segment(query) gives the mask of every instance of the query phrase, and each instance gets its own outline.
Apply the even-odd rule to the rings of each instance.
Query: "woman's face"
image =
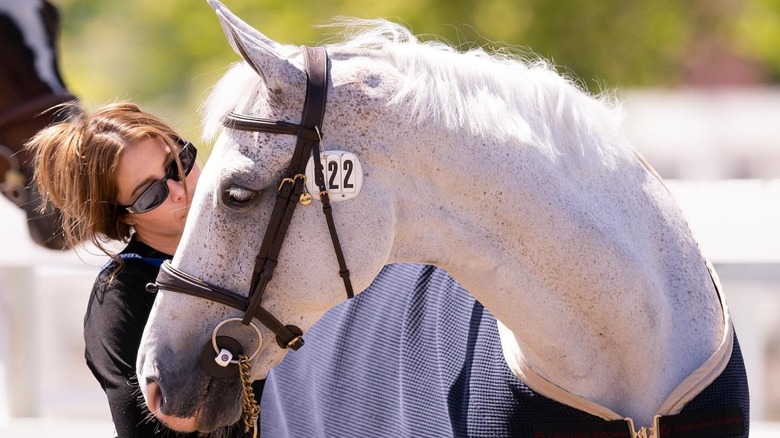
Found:
[[[169,193],[167,198],[157,207],[144,213],[124,214],[123,220],[134,227],[138,239],[155,249],[170,254],[174,253],[181,237],[192,198],[200,173],[199,168],[196,163],[186,178],[187,194],[181,181],[170,179],[166,181]],[[117,174],[118,195],[116,200],[119,205],[132,205],[143,191],[153,183],[165,177],[165,168],[173,159],[173,155],[163,140],[159,138],[150,138],[133,145],[125,147],[120,157]]]

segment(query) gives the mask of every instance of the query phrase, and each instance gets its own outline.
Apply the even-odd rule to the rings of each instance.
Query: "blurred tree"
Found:
[[[363,0],[224,0],[225,4],[246,21],[277,41],[294,44],[317,44],[334,30],[315,27],[341,15],[369,18],[382,17],[405,24],[423,39],[440,38],[463,49],[481,45],[489,49],[509,46],[522,53],[537,54],[554,62],[561,70],[595,93],[607,89],[653,86],[668,87],[691,82],[691,69],[707,69],[711,57],[699,56],[703,46],[716,55],[724,50],[752,61],[751,68],[768,70],[768,76],[780,81],[780,0],[700,0],[681,2],[677,0],[604,0],[587,2],[579,0],[403,0],[367,3]],[[138,0],[123,2],[104,0],[52,0],[62,9],[64,28],[61,46],[64,76],[72,89],[88,102],[98,105],[113,99],[132,99],[169,119],[194,138],[199,131],[197,109],[210,87],[237,58],[226,42],[216,18],[205,0]]]
[[[733,22],[729,33],[732,37],[737,50],[748,55],[766,65],[768,71],[773,83],[780,83],[780,0],[754,0],[745,2],[742,9]]]

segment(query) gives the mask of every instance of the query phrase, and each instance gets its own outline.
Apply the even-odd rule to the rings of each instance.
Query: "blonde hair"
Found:
[[[115,256],[104,246],[110,240],[126,242],[131,237],[132,227],[121,219],[127,213],[116,201],[118,191],[116,180],[118,165],[124,148],[147,139],[162,139],[173,152],[180,138],[179,134],[161,119],[140,109],[137,105],[127,102],[118,102],[101,107],[91,115],[80,103],[69,103],[62,109],[71,115],[67,120],[49,126],[38,132],[26,145],[34,160],[34,180],[41,194],[44,205],[52,205],[61,211],[64,236],[70,247],[89,240],[109,256]],[[178,157],[173,154],[178,165]]]

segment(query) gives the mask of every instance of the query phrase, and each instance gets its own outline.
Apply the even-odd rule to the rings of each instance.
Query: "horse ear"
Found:
[[[272,40],[255,29],[235,15],[225,6],[217,0],[207,0],[209,4],[214,10],[219,20],[227,39],[234,51],[242,57],[261,77],[269,89],[274,90],[280,89],[282,84],[290,83],[293,78],[305,78],[305,74],[302,66],[294,65],[288,57],[289,48]]]

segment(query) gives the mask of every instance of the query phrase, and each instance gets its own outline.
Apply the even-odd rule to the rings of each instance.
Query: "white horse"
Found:
[[[542,62],[488,54],[478,49],[464,54],[442,44],[419,42],[406,28],[376,20],[344,42],[324,46],[330,59],[321,149],[350,152],[362,165],[362,185],[354,198],[333,204],[333,215],[356,292],[365,289],[386,263],[423,262],[445,268],[497,318],[506,362],[514,373],[540,394],[608,420],[631,418],[637,427],[652,427],[655,415],[675,414],[723,371],[732,353],[733,329],[723,294],[679,207],[658,177],[629,145],[621,129],[619,112],[605,99],[592,97]],[[184,234],[171,268],[247,297],[256,259],[283,174],[296,146],[296,136],[226,128],[221,134],[201,178]],[[237,420],[241,411],[238,378],[210,378],[199,363],[203,345],[210,345],[217,324],[242,312],[218,303],[162,288],[143,337],[138,360],[138,379],[150,410],[168,425],[178,429],[208,431]],[[217,1],[211,0],[231,45],[246,60],[230,69],[214,90],[207,105],[207,129],[216,134],[227,111],[299,124],[307,86],[301,48],[276,43],[239,19]],[[282,323],[306,329],[345,297],[325,219],[317,201],[296,209],[274,273],[261,304]],[[264,342],[251,363],[252,378],[260,379],[287,354],[274,342]],[[236,323],[230,333],[250,350],[257,346],[253,332]],[[258,329],[267,340],[274,336],[264,325]]]

